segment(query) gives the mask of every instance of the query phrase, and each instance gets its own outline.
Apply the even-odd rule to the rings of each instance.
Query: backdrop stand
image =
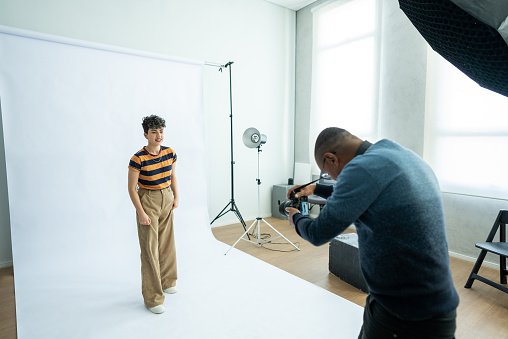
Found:
[[[215,221],[223,216],[229,212],[233,212],[237,217],[242,225],[245,231],[247,230],[245,222],[236,204],[234,197],[234,168],[233,141],[233,120],[232,97],[232,88],[231,65],[233,64],[232,60],[224,65],[215,64],[211,63],[204,63],[208,66],[220,67],[218,71],[222,71],[222,67],[229,68],[229,78],[230,100],[230,143],[231,161],[230,165],[231,181],[231,198],[228,203],[211,222],[210,225],[212,225]],[[249,235],[248,235],[250,241]]]

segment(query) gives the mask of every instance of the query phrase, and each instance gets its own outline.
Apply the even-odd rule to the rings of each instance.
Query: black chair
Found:
[[[507,279],[508,271],[506,265],[506,259],[508,256],[508,243],[506,243],[506,225],[508,222],[508,210],[501,210],[498,215],[496,220],[485,242],[474,245],[482,250],[471,273],[464,288],[471,288],[472,285],[475,279],[479,280],[508,294],[508,288],[492,281],[482,276],[478,275],[478,272],[487,253],[489,252],[500,256],[500,280],[501,284],[507,284]],[[498,228],[500,229],[500,242],[493,242],[493,240]]]
[[[313,194],[313,195],[308,196],[308,201],[311,206],[311,209],[314,205],[318,205],[320,208],[320,210],[324,207],[326,203],[326,199],[319,196]],[[321,172],[319,182],[321,184],[334,186],[336,182],[336,181],[332,179],[327,175],[323,175]]]
[[[308,201],[312,209],[312,206],[317,205],[320,207],[320,211],[323,208],[326,203],[326,199],[319,196],[313,194],[313,195],[308,196]]]

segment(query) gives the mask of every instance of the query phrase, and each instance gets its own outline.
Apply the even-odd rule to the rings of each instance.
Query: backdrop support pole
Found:
[[[204,64],[210,66],[220,67],[219,71],[222,71],[222,67],[229,68],[229,78],[230,100],[230,153],[231,161],[230,165],[231,181],[231,198],[227,205],[223,208],[221,212],[211,221],[210,225],[212,225],[215,221],[223,216],[229,212],[233,212],[237,217],[242,225],[245,231],[247,231],[246,225],[244,220],[236,204],[234,197],[234,166],[233,137],[233,117],[232,94],[232,86],[231,65],[233,64],[232,60],[224,65],[221,65],[209,63]],[[249,233],[247,235],[250,241]]]

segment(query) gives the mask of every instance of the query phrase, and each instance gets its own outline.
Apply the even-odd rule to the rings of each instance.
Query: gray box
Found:
[[[287,200],[287,191],[295,185],[273,185],[272,194],[272,217],[274,217],[285,220],[289,219],[281,214],[280,214],[279,210],[279,206],[283,201]]]

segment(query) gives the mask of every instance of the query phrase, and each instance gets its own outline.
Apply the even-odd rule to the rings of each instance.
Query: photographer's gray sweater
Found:
[[[304,239],[317,246],[327,243],[354,222],[358,234],[360,262],[363,274],[368,285],[372,296],[388,310],[404,319],[423,319],[450,312],[458,306],[459,298],[453,285],[449,264],[449,260],[441,195],[436,177],[428,165],[415,153],[389,140],[382,140],[372,145],[363,155],[358,155],[344,167],[324,208],[315,220],[298,214],[293,217],[297,233]],[[320,191],[317,186],[316,195]]]

